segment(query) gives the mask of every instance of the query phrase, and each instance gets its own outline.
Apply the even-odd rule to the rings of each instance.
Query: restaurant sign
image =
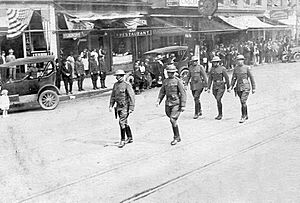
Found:
[[[130,31],[124,32],[116,32],[114,35],[114,37],[118,38],[131,37],[147,36],[148,36],[152,35],[152,31],[150,30],[138,30],[140,31],[128,32]]]

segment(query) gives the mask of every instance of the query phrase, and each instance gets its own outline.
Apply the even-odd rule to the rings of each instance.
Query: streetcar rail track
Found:
[[[114,167],[108,170],[104,171],[98,171],[94,173],[84,176],[83,176],[78,179],[51,189],[45,190],[40,192],[34,193],[31,195],[18,201],[19,202],[25,202],[44,195],[57,191],[61,189],[66,188],[79,183],[98,177],[119,169],[123,167],[129,166],[136,163],[153,158],[157,156],[171,152],[180,148],[187,147],[185,146],[192,145],[197,144],[197,143],[214,137],[220,135],[220,133],[224,134],[225,133],[235,129],[240,128],[247,126],[249,126],[256,123],[269,118],[270,117],[272,117],[284,114],[289,111],[291,111],[290,107],[284,111],[282,111],[270,114],[262,117],[255,120],[250,120],[243,124],[237,124],[217,132],[211,133],[210,135],[203,138],[192,140],[194,141],[187,141],[186,140],[185,145],[180,145],[175,148],[168,148],[167,150],[154,153],[150,155],[147,155],[141,158],[135,159],[130,161],[122,162]],[[299,126],[295,127],[298,128]]]

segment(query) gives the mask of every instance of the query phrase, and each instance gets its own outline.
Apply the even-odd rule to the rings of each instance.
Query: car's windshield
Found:
[[[9,83],[17,81],[24,79],[35,79],[42,76],[46,76],[53,72],[54,68],[52,63],[48,61],[45,62],[35,63],[25,65],[21,65],[12,67],[6,67],[0,68],[0,80],[2,84],[5,83]],[[12,76],[10,71],[11,70],[9,69],[16,68],[16,72],[15,76]]]

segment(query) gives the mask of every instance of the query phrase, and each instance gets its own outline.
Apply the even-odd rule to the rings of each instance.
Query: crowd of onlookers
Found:
[[[293,45],[291,41],[286,38],[279,40],[258,40],[240,41],[236,41],[229,43],[224,44],[222,43],[217,45],[209,52],[205,46],[202,46],[200,50],[200,63],[208,69],[208,64],[210,60],[215,56],[219,56],[223,65],[228,69],[232,69],[235,64],[235,59],[238,54],[244,55],[245,59],[245,65],[256,65],[264,63],[272,63],[280,61],[284,53],[285,55]]]
[[[91,51],[87,50],[89,49],[85,49],[78,55],[75,56],[72,51],[65,57],[61,49],[60,59],[56,59],[57,72],[56,81],[56,85],[60,90],[61,82],[62,80],[64,83],[66,94],[73,94],[72,90],[73,88],[73,81],[77,79],[78,91],[85,91],[83,86],[83,82],[87,75],[91,78],[91,82],[94,90],[99,89],[98,82],[99,77],[100,79],[100,88],[107,88],[105,84],[106,77],[109,70],[106,64],[106,59],[105,61],[106,54],[104,50],[100,49],[94,49]]]

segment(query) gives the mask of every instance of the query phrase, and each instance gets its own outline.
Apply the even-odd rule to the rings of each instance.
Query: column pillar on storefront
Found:
[[[59,56],[58,45],[58,34],[59,33],[55,32],[58,28],[58,24],[57,17],[55,13],[55,9],[53,4],[49,4],[49,29],[47,30],[49,38],[49,41],[50,53],[54,54],[57,58]]]

